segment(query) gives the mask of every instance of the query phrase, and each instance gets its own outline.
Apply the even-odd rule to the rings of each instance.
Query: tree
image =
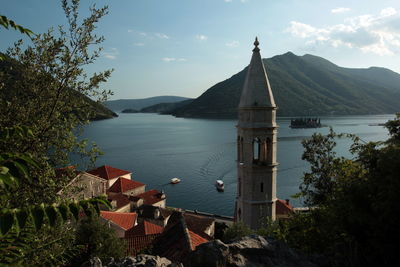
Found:
[[[0,66],[0,105],[2,109],[0,116],[0,231],[0,265],[9,264],[13,266],[64,265],[72,255],[76,254],[79,247],[73,244],[75,227],[70,222],[79,219],[79,212],[84,211],[89,217],[98,210],[97,200],[74,202],[61,202],[56,193],[58,189],[68,182],[68,176],[64,180],[55,177],[54,167],[68,164],[70,154],[75,153],[94,160],[99,153],[96,145],[87,151],[85,140],[78,141],[77,135],[88,121],[93,110],[88,104],[87,97],[94,97],[100,100],[104,99],[110,92],[99,89],[100,84],[106,81],[112,71],[106,71],[88,76],[84,70],[86,65],[94,62],[99,57],[100,47],[92,53],[91,45],[98,45],[103,41],[103,37],[98,37],[93,33],[97,21],[107,13],[107,6],[99,9],[92,5],[90,16],[80,22],[78,14],[79,0],[63,0],[62,4],[69,26],[67,30],[59,26],[57,35],[52,28],[46,33],[32,36],[30,31],[3,16],[0,20],[0,25],[6,28],[9,26],[31,36],[31,44],[24,50],[22,40],[16,42],[14,46],[1,55]]]
[[[237,222],[233,224],[230,227],[225,230],[222,239],[225,243],[226,242],[243,237],[254,233],[247,225],[242,222]]]
[[[76,233],[76,244],[84,247],[85,248],[80,256],[75,258],[78,258],[81,264],[86,261],[93,257],[99,257],[103,261],[111,257],[116,258],[122,258],[125,254],[127,250],[126,245],[122,239],[118,238],[116,234],[114,229],[110,228],[106,223],[100,221],[98,217],[97,216],[80,221]]]
[[[303,158],[310,163],[311,171],[304,175],[300,194],[313,209],[309,213],[294,215],[292,219],[286,222],[284,226],[287,231],[283,238],[292,246],[303,250],[309,253],[319,253],[325,255],[330,261],[332,265],[349,266],[398,266],[400,261],[397,255],[397,241],[400,236],[399,224],[400,202],[400,137],[400,113],[396,118],[386,123],[386,127],[389,131],[390,137],[387,141],[375,142],[364,142],[359,138],[353,135],[338,135],[331,130],[328,135],[315,134],[309,139],[302,142],[305,149]],[[334,152],[335,144],[335,139],[344,136],[352,138],[353,142],[350,150],[355,157],[351,159],[337,157]]]
[[[44,202],[53,202],[55,195],[49,193],[68,181],[54,180],[53,168],[57,166],[64,166],[70,163],[69,155],[74,154],[80,155],[84,158],[95,160],[99,154],[99,150],[95,145],[88,149],[86,140],[78,140],[78,135],[93,114],[93,109],[85,98],[90,97],[104,100],[111,92],[100,89],[100,85],[112,74],[110,70],[91,75],[85,74],[85,66],[94,62],[99,57],[101,48],[92,49],[93,44],[96,48],[104,39],[93,33],[99,19],[107,13],[107,7],[99,8],[92,6],[90,16],[80,21],[78,12],[79,6],[79,0],[66,1],[62,0],[62,5],[69,25],[67,31],[60,26],[57,33],[52,29],[43,34],[37,34],[31,38],[32,43],[24,50],[22,40],[16,42],[14,47],[8,49],[4,56],[6,60],[0,61],[0,105],[2,109],[0,116],[0,127],[28,126],[34,134],[34,138],[28,138],[24,139],[17,137],[5,143],[0,143],[0,150],[6,150],[21,153],[29,152],[37,159],[41,166],[35,176],[40,177],[50,177],[41,183],[29,184],[27,189],[20,188],[14,199],[10,201],[10,205],[19,204],[12,202],[22,200],[37,203]]]

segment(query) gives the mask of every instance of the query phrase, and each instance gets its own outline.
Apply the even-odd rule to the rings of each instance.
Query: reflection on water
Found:
[[[199,210],[217,214],[232,215],[233,211],[236,192],[236,121],[230,120],[210,120],[175,118],[170,115],[140,114],[120,114],[118,118],[91,123],[86,129],[84,137],[96,142],[105,153],[98,161],[98,165],[106,164],[133,172],[133,178],[146,184],[148,189],[153,188],[166,191],[167,197],[167,205],[172,206]],[[277,120],[279,125],[278,134],[278,176],[277,187],[278,197],[285,199],[297,193],[303,172],[307,170],[307,164],[301,160],[302,149],[301,140],[311,136],[313,132],[328,133],[329,127],[314,129],[289,129],[290,118],[281,118]],[[352,133],[359,135],[364,141],[375,140],[383,140],[387,138],[386,130],[380,126],[367,126],[371,124],[383,123],[395,116],[392,115],[323,117],[320,122],[331,127],[337,132]],[[351,157],[347,150],[350,143],[348,140],[338,140],[338,146],[337,151],[339,155]],[[224,180],[225,186],[224,194],[216,191],[214,184],[217,179]],[[180,184],[170,186],[169,181],[172,177],[178,177],[182,180]],[[296,205],[301,205],[301,201],[290,199]]]

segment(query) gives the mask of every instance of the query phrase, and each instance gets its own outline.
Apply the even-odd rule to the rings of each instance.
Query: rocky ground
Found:
[[[306,257],[297,251],[288,247],[287,245],[279,241],[272,240],[256,235],[244,237],[226,244],[219,240],[215,240],[201,245],[184,260],[184,264],[180,263],[173,263],[169,260],[158,256],[146,255],[141,254],[135,257],[127,257],[119,261],[110,260],[107,264],[102,264],[99,258],[94,258],[82,265],[82,267],[128,267],[132,266],[171,267],[226,267],[243,267],[247,266],[262,267],[313,267],[326,265],[323,259]]]

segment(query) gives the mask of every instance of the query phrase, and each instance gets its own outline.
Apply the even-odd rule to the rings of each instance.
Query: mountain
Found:
[[[172,103],[181,101],[189,99],[190,98],[175,96],[155,96],[157,97],[153,97],[141,99],[126,99],[114,100],[106,101],[105,104],[108,108],[116,112],[119,112],[125,109],[132,109],[139,110],[143,108],[161,103]]]
[[[365,69],[343,68],[323,58],[311,55],[297,56],[289,51],[288,53],[267,59],[263,59],[278,108],[278,116],[287,116],[327,115],[372,114],[395,113],[400,111],[400,74],[384,68],[372,67]],[[192,102],[187,105],[174,109],[170,113],[179,117],[218,118],[236,118],[238,105],[247,69],[246,68],[228,79],[214,85]]]
[[[143,113],[151,113],[168,114],[173,110],[187,105],[191,103],[195,99],[188,99],[182,101],[171,103],[161,103],[146,107],[141,109],[140,112]]]

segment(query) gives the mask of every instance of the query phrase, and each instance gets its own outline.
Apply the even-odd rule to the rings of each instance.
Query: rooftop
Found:
[[[119,226],[125,230],[128,230],[135,226],[137,215],[137,214],[133,212],[120,212],[104,211],[100,211],[100,216],[105,219],[111,221]]]
[[[140,187],[145,186],[145,184],[132,180],[127,179],[123,178],[118,178],[108,190],[108,192],[119,193],[123,193],[134,189]]]
[[[145,220],[144,221],[135,226],[125,233],[125,238],[131,238],[129,237],[148,235],[160,234],[163,232],[164,228],[160,226],[149,222]]]
[[[166,198],[164,194],[157,190],[153,189],[154,190],[150,190],[136,196],[133,198],[142,198],[145,205],[151,205],[163,200]]]
[[[103,166],[97,168],[89,171],[87,172],[93,175],[98,176],[107,180],[117,178],[124,175],[131,174],[131,172],[124,170],[115,168],[107,165],[103,165]]]
[[[283,215],[288,214],[292,212],[293,212],[293,207],[288,201],[279,199],[276,202],[276,215]]]
[[[108,197],[108,200],[111,201],[116,201],[116,208],[118,209],[123,207],[131,203],[129,197],[121,193],[120,193],[112,195],[111,193]]]

